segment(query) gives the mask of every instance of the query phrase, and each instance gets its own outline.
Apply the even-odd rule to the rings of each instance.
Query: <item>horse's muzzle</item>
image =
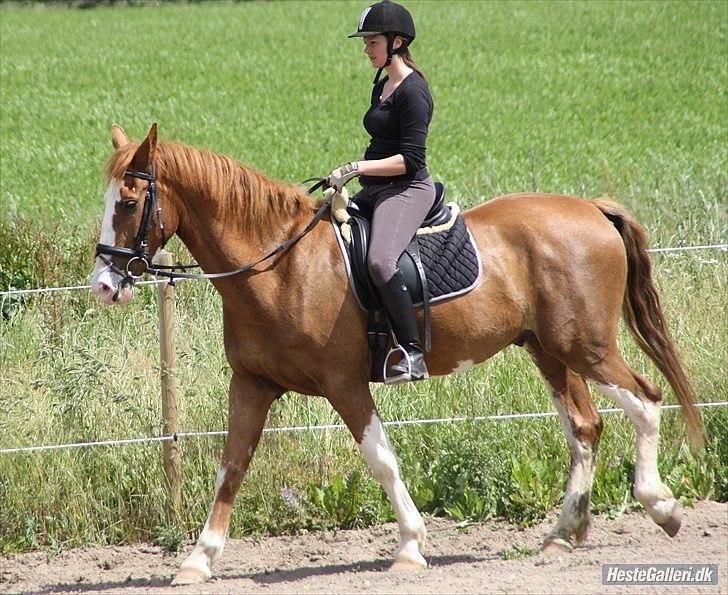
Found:
[[[101,266],[97,265],[91,280],[91,289],[105,305],[124,304],[131,302],[134,295],[132,282],[127,278],[119,275],[111,270],[106,266]]]

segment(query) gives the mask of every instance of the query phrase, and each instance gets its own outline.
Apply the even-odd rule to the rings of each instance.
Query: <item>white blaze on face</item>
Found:
[[[128,303],[133,297],[133,289],[128,286],[118,293],[116,301],[114,299],[123,277],[113,271],[101,259],[97,257],[91,280],[92,291],[97,294],[104,303],[109,305],[115,303]],[[113,179],[110,183],[105,194],[105,210],[102,224],[101,235],[99,243],[114,246],[115,242],[115,233],[113,227],[113,217],[117,206],[121,201],[120,190],[122,186],[122,181]]]

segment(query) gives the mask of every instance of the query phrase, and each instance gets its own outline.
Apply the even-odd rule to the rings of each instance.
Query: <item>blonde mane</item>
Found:
[[[317,202],[300,187],[290,184],[277,182],[227,156],[172,142],[158,144],[154,162],[158,178],[175,187],[183,201],[203,201],[227,224],[245,232],[255,234],[294,217],[302,211],[308,213],[317,207]],[[109,159],[106,166],[107,181],[121,179],[128,168],[139,145],[131,143],[117,150]]]

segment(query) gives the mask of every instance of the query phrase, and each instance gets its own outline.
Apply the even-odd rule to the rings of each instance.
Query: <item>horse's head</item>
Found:
[[[112,142],[116,151],[109,162],[108,173],[109,184],[105,196],[105,209],[100,240],[96,250],[96,262],[91,281],[92,289],[105,304],[128,303],[133,297],[133,284],[148,267],[153,256],[169,237],[169,233],[165,231],[161,205],[157,196],[155,163],[154,159],[157,146],[157,126],[155,122],[144,140],[139,146],[131,143],[123,129],[115,125],[112,129]]]

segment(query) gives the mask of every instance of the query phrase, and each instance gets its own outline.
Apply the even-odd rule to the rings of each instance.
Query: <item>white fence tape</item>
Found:
[[[691,246],[678,247],[656,248],[646,250],[651,253],[664,253],[668,252],[691,251],[699,250],[716,249],[720,249],[724,251],[728,250],[728,244],[717,244],[713,245]]]
[[[91,285],[79,285],[75,286],[57,287],[31,289],[12,290],[0,292],[0,298],[4,296],[24,295],[29,294],[49,293],[66,291],[83,290],[91,289]],[[134,284],[137,286],[142,285],[156,285],[169,282],[165,279],[160,279],[158,280],[141,281]]]
[[[92,287],[89,285],[76,285],[78,286],[55,287],[31,289],[14,289],[0,292],[0,297],[42,293],[48,293],[66,291],[81,290],[83,289],[87,290]],[[648,252],[655,253],[663,253],[717,249],[728,251],[728,244],[714,244],[712,245],[704,245],[676,247],[658,248],[648,249]],[[153,280],[137,282],[136,285],[154,285],[168,282],[165,278],[158,280]],[[176,279],[175,282],[184,281],[188,279]]]
[[[155,437],[112,440],[41,446],[35,446],[0,449],[0,454],[72,449],[91,447],[123,445],[172,441],[190,438],[226,436],[228,432],[224,430],[217,431],[193,432],[181,432],[171,435]],[[558,412],[537,412],[529,413],[501,414],[486,416],[465,416],[449,418],[385,421],[382,425],[397,427],[419,425],[432,425],[463,422],[500,421],[556,417]],[[346,428],[345,424],[331,424],[312,426],[295,426],[275,428],[265,428],[262,433],[282,433],[312,431],[337,430]],[[728,406],[728,401],[699,403],[695,405],[700,408]],[[597,410],[602,413],[620,413],[623,409],[613,408]],[[681,405],[663,405],[661,409],[668,410],[679,409]]]
[[[172,441],[187,438],[221,436],[227,435],[227,430],[202,432],[180,432],[173,435],[77,443],[0,449],[0,454],[71,449],[89,447],[123,445]],[[537,412],[533,413],[493,415],[489,416],[461,417],[419,420],[405,420],[382,422],[386,426],[428,425],[468,421],[472,422],[543,418],[557,416],[558,412]],[[2,291],[0,297],[38,293],[46,293],[86,289],[90,289],[90,285]],[[272,433],[328,430],[345,428],[344,423],[315,426],[301,426],[263,429],[263,433]],[[687,246],[649,249],[648,252],[663,253],[715,249],[728,250],[728,244],[715,244],[711,245]],[[728,405],[728,401],[696,404],[700,407],[718,407]],[[163,280],[140,281],[137,285],[155,285],[168,282]],[[623,411],[620,409],[601,409],[599,413],[613,413]],[[677,409],[680,405],[665,405],[662,409]]]

